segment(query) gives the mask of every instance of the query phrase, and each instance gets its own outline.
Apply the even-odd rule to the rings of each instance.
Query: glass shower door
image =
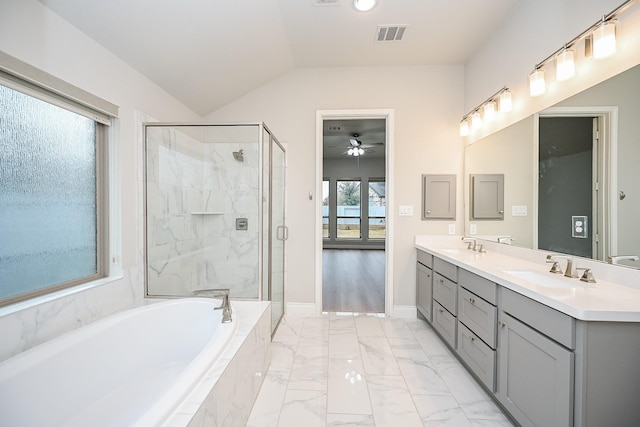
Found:
[[[285,242],[288,237],[288,229],[285,224],[285,150],[276,139],[271,136],[270,150],[272,159],[270,177],[271,200],[270,231],[271,236],[270,249],[271,258],[270,265],[269,289],[272,314],[272,331],[273,333],[284,313]]]

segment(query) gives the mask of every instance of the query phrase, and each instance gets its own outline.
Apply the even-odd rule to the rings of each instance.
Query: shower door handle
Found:
[[[288,227],[286,226],[278,226],[276,229],[276,239],[279,240],[284,241],[288,240]]]

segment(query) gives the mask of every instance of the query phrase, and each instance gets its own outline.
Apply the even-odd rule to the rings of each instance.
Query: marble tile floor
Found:
[[[317,316],[286,315],[272,342],[272,362],[252,411],[247,426],[257,427],[374,426],[378,427],[449,426],[454,427],[513,426],[488,395],[475,381],[430,327],[423,320],[386,318],[383,314],[327,313]]]

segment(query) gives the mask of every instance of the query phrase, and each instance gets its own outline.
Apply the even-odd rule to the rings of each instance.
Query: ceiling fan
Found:
[[[367,152],[374,151],[373,148],[378,145],[383,145],[383,143],[367,144],[363,144],[358,138],[360,135],[355,132],[349,140],[349,148],[343,153],[351,156],[358,157],[366,153]]]

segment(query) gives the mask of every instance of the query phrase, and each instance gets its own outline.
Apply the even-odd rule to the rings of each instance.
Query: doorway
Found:
[[[557,107],[546,110],[539,115],[538,125],[537,236],[537,248],[605,261],[615,243],[615,204],[611,200],[615,184],[611,166],[616,151],[615,124],[617,120],[616,110],[609,107]]]
[[[393,215],[386,207],[391,206],[392,148],[393,110],[341,110],[337,111],[318,111],[316,119],[317,191],[316,205],[318,213],[316,239],[316,312],[329,311],[371,311],[391,314],[392,300],[392,231]],[[333,289],[325,288],[331,281]]]

